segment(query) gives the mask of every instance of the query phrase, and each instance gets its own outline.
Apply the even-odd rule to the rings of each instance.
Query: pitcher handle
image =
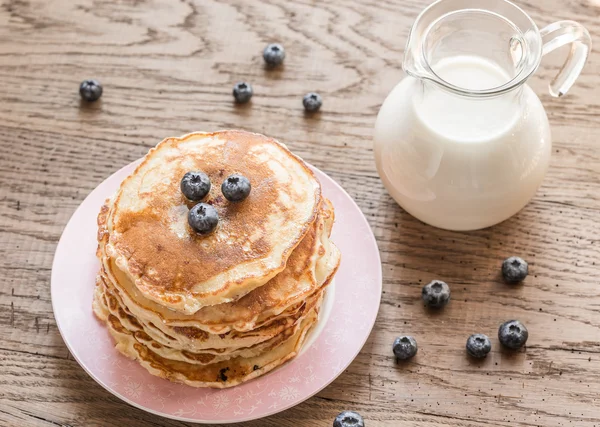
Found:
[[[592,43],[590,35],[586,28],[574,21],[565,20],[550,24],[541,30],[540,33],[543,43],[542,56],[554,50],[567,44],[571,44],[571,48],[567,58],[564,64],[559,72],[549,85],[550,94],[555,97],[560,97],[567,93],[579,76],[586,62],[592,47]]]

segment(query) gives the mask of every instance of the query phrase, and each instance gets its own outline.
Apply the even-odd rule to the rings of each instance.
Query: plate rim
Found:
[[[377,310],[368,323],[368,331],[358,349],[346,363],[340,366],[339,370],[314,391],[290,403],[266,412],[256,416],[251,415],[243,418],[231,420],[202,420],[160,412],[133,401],[123,394],[114,390],[100,378],[93,373],[78,357],[71,343],[67,340],[57,315],[55,303],[55,289],[59,287],[54,285],[57,268],[57,255],[65,240],[65,231],[75,216],[82,207],[87,199],[99,188],[105,184],[111,177],[120,173],[129,168],[134,169],[143,159],[143,157],[127,164],[111,174],[89,192],[77,207],[66,223],[62,231],[54,253],[50,281],[52,310],[60,335],[70,354],[78,364],[94,381],[111,394],[126,403],[136,408],[154,415],[178,421],[199,424],[231,424],[251,421],[268,417],[287,410],[304,402],[317,394],[327,387],[341,375],[352,363],[360,353],[370,336],[377,319],[381,302],[383,286],[383,272],[379,247],[373,231],[364,214],[356,202],[341,185],[326,173],[309,163],[305,162],[312,170],[323,175],[330,180],[334,187],[346,197],[360,214],[360,219],[369,230],[368,237],[376,249],[375,254],[378,265],[377,274],[373,281],[378,285],[377,300]],[[292,359],[288,363],[293,364],[296,359]]]

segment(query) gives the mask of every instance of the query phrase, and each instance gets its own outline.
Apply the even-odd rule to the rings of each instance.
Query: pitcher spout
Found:
[[[416,44],[415,37],[409,36],[405,50],[404,57],[402,64],[402,67],[405,73],[412,77],[420,79],[424,79],[428,77],[431,77],[427,71],[426,67],[421,58],[421,56],[416,51],[414,44]]]
[[[408,36],[403,58],[402,67],[405,72],[412,77],[419,79],[427,79],[436,80],[436,76],[428,65],[423,50],[423,42],[427,29],[436,17],[432,16],[440,14],[434,10],[437,2],[431,5],[422,12],[417,18],[410,31]]]

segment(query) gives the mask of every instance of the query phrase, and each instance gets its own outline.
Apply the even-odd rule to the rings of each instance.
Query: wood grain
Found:
[[[530,83],[548,110],[555,144],[551,168],[536,198],[517,216],[495,227],[473,233],[454,233],[425,226],[402,211],[385,192],[373,166],[371,134],[376,114],[386,94],[402,78],[401,61],[408,30],[427,0],[241,1],[171,0],[2,0],[0,8],[0,426],[182,426],[186,424],[150,415],[124,404],[97,385],[71,358],[56,328],[50,301],[50,270],[54,251],[64,225],[83,198],[108,175],[139,157],[162,138],[198,130],[240,128],[264,133],[284,141],[297,153],[332,176],[357,200],[376,234],[383,262],[384,290],[380,313],[371,337],[353,364],[329,387],[300,406],[264,420],[245,423],[243,427],[328,426],[337,412],[350,408],[363,414],[369,427],[600,426],[600,192],[600,52],[595,51],[576,86],[564,100],[550,98],[545,87],[560,65],[560,57],[546,59]],[[510,318],[520,318],[531,331],[527,349],[515,354],[502,352],[495,337],[493,351],[483,363],[466,359],[464,345],[468,335],[477,331],[494,336],[499,323]],[[600,2],[593,0],[530,0],[518,2],[541,26],[561,18],[582,22],[594,35],[600,33]],[[421,285],[434,278],[441,278],[452,284],[453,301],[441,315],[427,313],[418,300]],[[501,260],[514,253],[529,260],[531,274],[524,286],[503,286],[498,276]],[[391,341],[400,333],[414,334],[421,346],[414,361],[398,366],[391,356]],[[260,53],[267,42],[283,43],[288,53],[283,69],[265,70]],[[83,78],[99,78],[105,87],[102,99],[91,106],[80,103],[77,88]],[[241,79],[252,82],[256,93],[249,106],[235,106],[231,96],[232,84]],[[303,115],[300,97],[308,91],[319,91],[324,97],[323,112],[311,117]]]

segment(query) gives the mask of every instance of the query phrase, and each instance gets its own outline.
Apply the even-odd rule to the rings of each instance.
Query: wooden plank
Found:
[[[600,427],[600,238],[600,120],[600,52],[594,52],[579,81],[567,98],[552,99],[545,88],[560,65],[562,51],[545,60],[529,83],[544,103],[552,126],[554,145],[551,168],[536,198],[519,215],[491,229],[468,233],[454,233],[425,226],[401,210],[386,193],[373,166],[371,135],[376,113],[386,95],[402,77],[401,62],[408,28],[428,2],[424,0],[365,1],[335,0],[324,2],[272,0],[255,1],[147,0],[124,2],[6,0],[0,10],[0,426],[182,426],[187,424],[159,418],[124,404],[97,385],[68,354],[53,319],[50,296],[50,272],[55,247],[69,217],[84,197],[110,174],[139,157],[162,138],[198,130],[241,128],[273,135],[342,184],[363,210],[377,237],[383,263],[384,291],[380,313],[372,335],[359,356],[341,377],[315,397],[294,408],[264,420],[240,424],[245,427],[330,426],[334,415],[346,408],[363,413],[369,427],[400,425],[412,427],[565,426]],[[528,348],[515,354],[504,353],[494,338],[494,351],[480,364],[465,358],[464,344],[469,333],[484,332],[493,337],[500,322],[518,316],[531,330]],[[573,19],[586,25],[592,34],[600,33],[600,3],[593,1],[528,0],[518,2],[541,26],[559,19]],[[428,314],[418,300],[421,285],[434,278],[442,278],[452,285],[453,301],[441,315]],[[498,279],[501,260],[514,253],[530,260],[531,274],[524,286],[508,287]],[[412,362],[397,365],[391,356],[391,341],[400,333],[416,335],[421,351]],[[284,68],[273,71],[264,69],[260,51],[271,40],[283,43],[288,53]],[[81,104],[77,91],[80,80],[91,77],[102,80],[106,92],[94,105]],[[256,94],[250,105],[236,107],[231,98],[231,86],[241,78],[252,83]],[[314,117],[303,115],[301,95],[314,89],[324,96],[323,111]]]

